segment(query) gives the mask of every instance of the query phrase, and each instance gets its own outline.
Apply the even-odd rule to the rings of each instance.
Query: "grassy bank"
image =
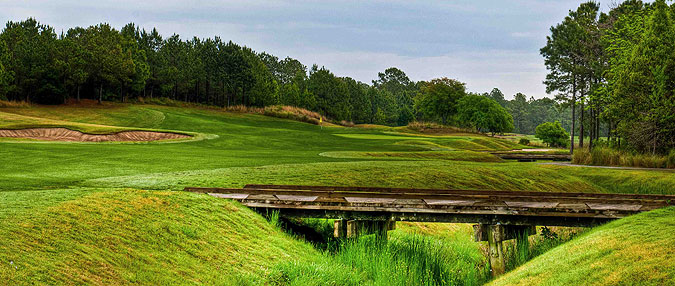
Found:
[[[311,263],[323,259],[319,252],[277,229],[256,213],[234,202],[189,193],[157,191],[72,189],[28,192],[0,192],[0,280],[9,285],[42,284],[54,285],[83,284],[117,285],[124,284],[158,285],[179,284],[240,284],[247,281],[257,285],[269,272],[269,268],[282,261],[290,260]]]
[[[675,219],[675,208],[668,208],[640,214],[619,220],[594,229],[538,257],[498,279],[490,285],[671,285],[675,284],[675,238]]]
[[[603,166],[617,166],[632,167],[655,168],[675,168],[675,149],[671,151],[668,155],[643,154],[635,153],[604,147],[596,147],[591,150],[585,149],[579,149],[574,151],[572,163],[577,164]]]

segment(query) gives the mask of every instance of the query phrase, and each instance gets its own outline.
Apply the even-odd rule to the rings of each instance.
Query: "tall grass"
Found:
[[[346,244],[336,256],[337,260],[354,268],[360,269],[377,284],[384,285],[476,285],[481,284],[488,279],[489,272],[485,265],[486,261],[475,245],[468,244],[461,240],[439,239],[417,234],[403,234],[386,241],[377,239],[371,236]]]
[[[473,130],[446,125],[430,122],[413,121],[408,124],[406,128],[417,132],[424,133],[438,134],[461,133],[475,133]]]
[[[537,235],[526,237],[520,237],[521,240],[528,239],[529,244],[518,244],[516,239],[504,242],[506,266],[506,271],[514,270],[519,266],[532,259],[564,243],[569,241],[587,230],[583,228],[567,228],[559,227],[551,229],[552,228],[543,227]]]
[[[375,235],[364,236],[357,239],[343,241],[337,252],[329,256],[323,263],[305,264],[289,262],[280,264],[275,268],[270,277],[273,284],[286,285],[473,285],[479,285],[489,280],[490,276],[485,257],[477,244],[468,239],[446,239],[396,231],[390,233],[390,239],[386,240],[380,239]]]
[[[32,105],[31,104],[25,101],[10,101],[0,100],[0,108],[10,107],[12,108],[16,108],[20,107],[21,108],[29,107]]]
[[[667,156],[648,154],[631,153],[626,151],[618,150],[607,147],[602,147],[598,146],[591,150],[585,149],[576,149],[573,155],[572,163],[576,164],[602,166],[620,166],[633,167],[656,168],[675,168],[675,149],[670,152]]]
[[[236,105],[223,108],[228,112],[249,113],[264,115],[272,117],[295,120],[298,121],[318,125],[322,122],[350,127],[354,126],[353,122],[344,120],[337,122],[316,112],[301,108],[292,106],[279,105],[267,106],[263,108],[259,107],[252,107],[241,105]]]

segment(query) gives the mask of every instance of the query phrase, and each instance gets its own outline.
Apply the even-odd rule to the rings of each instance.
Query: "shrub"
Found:
[[[536,127],[535,131],[536,135],[535,136],[540,139],[549,146],[558,147],[567,147],[569,135],[564,129],[558,121],[553,122],[547,122],[543,123]]]
[[[343,120],[339,122],[339,125],[347,127],[353,127],[355,124],[354,123],[350,121]]]
[[[442,125],[437,123],[431,122],[414,121],[409,123],[406,127],[411,130],[422,133],[474,133],[470,130],[456,127],[447,125]]]
[[[519,144],[524,145],[528,145],[530,144],[530,140],[526,138],[520,138],[519,143]]]
[[[572,158],[572,163],[575,164],[586,165],[590,165],[591,161],[590,162],[591,156],[591,155],[588,149],[580,148],[576,149],[575,148]]]
[[[470,95],[459,99],[457,107],[458,117],[461,123],[469,127],[474,127],[480,132],[491,132],[492,134],[510,132],[514,128],[512,115],[501,106],[494,100],[484,96],[474,95]]]
[[[669,154],[667,157],[667,168],[675,168],[675,149],[671,149]]]
[[[259,114],[267,116],[294,120],[308,123],[318,125],[322,116],[321,114],[301,108],[290,106],[277,105],[269,106],[263,108],[259,107],[252,107],[241,105],[231,106],[223,108],[229,112],[248,113]],[[348,121],[342,121],[339,125],[348,126],[353,126],[354,124]],[[330,122],[332,121],[324,117],[323,118],[323,122]]]

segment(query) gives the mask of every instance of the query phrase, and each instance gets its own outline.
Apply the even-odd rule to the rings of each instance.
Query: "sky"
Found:
[[[175,33],[186,39],[196,36],[201,38],[217,36],[250,47],[259,52],[265,51],[281,58],[288,56],[299,60],[309,67],[313,64],[326,67],[338,76],[347,76],[368,83],[377,78],[377,74],[390,67],[398,67],[414,81],[443,77],[454,78],[466,83],[468,91],[487,92],[497,86],[510,100],[517,91],[536,98],[548,96],[542,83],[547,72],[538,50],[545,45],[550,26],[559,23],[570,9],[575,9],[582,1],[560,0],[533,0],[385,1],[351,1],[217,0],[199,1],[157,0],[85,1],[63,0],[0,0],[0,22],[17,21],[32,17],[55,28],[58,33],[74,26],[86,26],[107,22],[119,29],[130,21],[148,30],[155,26],[162,35],[169,36]],[[612,2],[604,1],[600,5],[605,11]]]

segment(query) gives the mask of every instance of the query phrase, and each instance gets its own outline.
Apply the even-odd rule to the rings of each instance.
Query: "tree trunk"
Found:
[[[580,119],[579,146],[582,150],[584,146],[584,112],[585,114],[584,105],[584,98],[583,95],[580,99],[581,110],[580,111]]]
[[[151,100],[153,98],[154,86],[155,85],[151,85],[150,96]]]
[[[78,83],[77,88],[77,102],[80,102],[80,86]]]
[[[594,123],[595,125],[594,115],[595,117],[594,109],[592,108],[589,110],[590,114],[591,123],[590,125],[591,129],[590,131],[589,150],[592,150],[593,146],[593,141],[596,135],[595,132],[595,128]]]
[[[199,85],[200,81],[198,80],[196,80],[195,83],[195,97],[197,102],[201,101],[200,100],[199,89]]]
[[[574,78],[573,81],[573,85],[572,106],[572,120],[571,137],[570,154],[573,154],[574,150],[574,146],[575,140],[574,141],[575,134],[576,112],[576,82]]]
[[[596,145],[601,135],[600,132],[601,132],[600,123],[599,114],[599,110],[596,110],[596,114],[595,118],[596,122],[595,127],[596,125],[596,133],[595,131],[596,139]]]
[[[102,93],[103,85],[101,82],[100,86],[99,91],[98,103],[101,104],[102,102]]]
[[[208,105],[211,105],[211,99],[209,91],[210,91],[210,81],[208,78],[206,81],[206,94],[205,96],[207,97],[207,101]]]

